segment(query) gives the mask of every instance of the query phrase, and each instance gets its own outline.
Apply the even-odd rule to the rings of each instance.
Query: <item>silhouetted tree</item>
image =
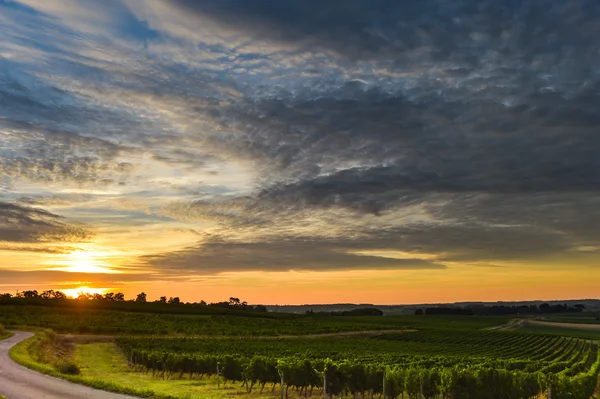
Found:
[[[540,312],[545,313],[549,313],[551,309],[551,307],[548,303],[544,303],[540,305],[539,304],[539,308]]]
[[[147,302],[147,295],[143,292],[139,294],[138,294],[135,301],[140,303],[144,303]]]
[[[161,296],[159,300],[158,301],[158,302],[163,303],[167,303],[167,297],[165,296]]]
[[[114,295],[114,300],[120,302],[125,301],[125,299],[124,294],[119,292]]]
[[[60,300],[67,299],[67,295],[64,293],[60,291],[54,291],[53,295],[54,299],[58,299]]]
[[[114,296],[116,295],[112,292],[108,293],[107,292],[104,296],[104,299],[107,301],[114,301]]]
[[[39,298],[39,294],[37,290],[28,290],[22,292],[22,297],[28,299]]]
[[[77,298],[79,300],[88,300],[92,299],[92,295],[91,295],[88,293],[80,292]]]
[[[178,297],[171,297],[170,299],[169,297],[168,303],[171,304],[180,304],[180,298]]]
[[[54,291],[52,290],[45,290],[40,294],[40,298],[47,299],[52,299],[54,296]]]

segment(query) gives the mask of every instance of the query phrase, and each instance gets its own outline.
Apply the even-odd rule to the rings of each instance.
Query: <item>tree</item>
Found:
[[[125,301],[125,299],[124,294],[119,292],[114,295],[114,300],[120,302]]]
[[[539,308],[540,312],[545,313],[549,313],[551,309],[551,307],[548,303],[544,303],[540,305],[539,304]]]
[[[28,290],[22,292],[23,298],[28,299],[39,298],[39,295],[37,290]]]
[[[12,298],[12,295],[9,293],[3,293],[5,294],[0,294],[0,300],[4,299],[8,299]]]
[[[158,302],[163,303],[167,303],[167,297],[165,296],[161,296],[159,300],[158,301]]]
[[[101,301],[104,300],[104,296],[98,293],[94,293],[92,296],[92,299],[97,301]]]
[[[104,296],[104,299],[108,301],[114,301],[114,298],[115,294],[111,292],[110,293],[106,293]]]
[[[136,302],[143,303],[147,302],[147,295],[143,292],[136,296]]]
[[[199,304],[201,306],[207,306],[207,303],[203,300],[201,300]]]
[[[92,295],[88,293],[80,292],[77,298],[79,300],[88,300],[92,299]]]
[[[180,298],[178,297],[171,297],[170,299],[169,297],[168,303],[171,304],[180,304]]]
[[[53,299],[62,300],[67,299],[67,295],[64,293],[60,291],[54,291],[53,294]]]
[[[239,298],[231,297],[230,296],[228,304],[231,306],[240,306],[240,300]]]
[[[52,290],[45,290],[40,294],[40,298],[47,299],[52,299],[54,291]]]

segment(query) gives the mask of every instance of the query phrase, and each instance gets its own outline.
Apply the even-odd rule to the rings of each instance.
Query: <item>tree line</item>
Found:
[[[344,311],[322,311],[314,312],[312,309],[305,312],[305,315],[310,316],[383,316],[384,312],[379,309],[371,307],[361,308]]]
[[[506,306],[502,305],[461,307],[451,306],[446,306],[419,308],[415,310],[415,315],[471,315],[492,316],[515,315],[534,315],[560,313],[577,313],[585,311],[585,305],[581,304],[577,304],[571,307],[566,304],[559,304],[551,305],[547,303],[543,303],[538,306],[534,305]]]
[[[209,303],[203,300],[194,303],[184,302],[178,297],[170,297],[162,296],[157,300],[153,301],[149,301],[145,292],[138,293],[135,298],[130,299],[126,299],[124,294],[120,292],[111,292],[103,294],[81,292],[77,297],[73,298],[67,296],[64,292],[57,290],[46,290],[42,291],[34,290],[27,290],[23,291],[17,291],[15,295],[8,293],[4,293],[0,294],[0,304],[14,304],[18,302],[23,302],[29,304],[35,304],[41,301],[59,301],[63,303],[71,303],[75,304],[82,301],[103,303],[110,302],[125,302],[141,304],[152,304],[181,305],[229,309],[242,311],[265,312],[269,312],[265,305],[249,305],[246,301],[242,301],[238,298],[234,297],[230,297],[228,301]]]

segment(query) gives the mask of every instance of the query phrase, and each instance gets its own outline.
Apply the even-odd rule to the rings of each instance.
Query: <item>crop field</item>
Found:
[[[309,317],[279,314],[274,319],[269,312],[262,317],[252,314],[248,316],[228,315],[217,315],[165,314],[108,310],[82,307],[57,308],[53,307],[1,305],[0,310],[0,323],[12,327],[24,326],[48,328],[60,333],[105,334],[180,335],[213,336],[266,336],[322,334],[352,331],[362,331],[442,328],[447,329],[475,329],[489,327],[506,323],[507,318],[497,317],[430,317],[408,316],[373,317],[349,317],[339,316]]]
[[[170,314],[106,309],[0,305],[0,322],[11,327],[25,326],[52,329],[60,334],[40,333],[36,339],[17,348],[22,357],[54,369],[51,373],[84,384],[155,398],[273,399],[278,398],[327,397],[433,399],[523,399],[527,398],[588,399],[596,392],[600,363],[598,343],[593,331],[559,327],[532,319],[515,319],[511,316],[503,317],[443,315],[378,316],[334,316],[264,315]],[[52,361],[43,360],[38,352],[51,353]],[[62,369],[69,370],[70,375],[63,375]]]
[[[418,331],[398,334],[382,334],[366,338],[298,338],[294,339],[268,338],[245,339],[231,338],[198,339],[182,338],[118,338],[117,343],[127,358],[129,365],[139,372],[165,379],[191,379],[218,376],[222,384],[228,381],[241,383],[249,393],[254,389],[264,390],[265,386],[298,392],[300,396],[322,395],[324,389],[328,395],[338,396],[344,393],[353,395],[380,394],[385,391],[385,396],[395,398],[401,396],[433,398],[531,398],[552,391],[553,399],[572,398],[589,399],[596,387],[600,365],[597,342],[567,337],[488,331]]]

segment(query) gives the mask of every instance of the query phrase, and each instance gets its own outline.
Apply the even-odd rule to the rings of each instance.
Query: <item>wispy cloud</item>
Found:
[[[185,274],[260,270],[427,269],[449,274],[456,265],[495,264],[541,264],[551,257],[588,265],[590,252],[577,249],[599,247],[600,199],[600,142],[597,134],[600,79],[597,73],[600,5],[593,1],[559,4],[552,0],[508,2],[470,0],[406,2],[388,0],[316,1],[171,0],[49,1],[0,1],[0,31],[6,39],[0,43],[0,192],[4,197],[0,207],[0,241],[13,243],[0,251],[53,253],[55,246],[40,247],[40,241],[86,241],[90,237],[74,221],[85,222],[95,234],[94,245],[131,247],[123,262],[176,277]],[[416,255],[403,260],[363,254],[395,252]],[[160,241],[171,231],[179,240]]]

